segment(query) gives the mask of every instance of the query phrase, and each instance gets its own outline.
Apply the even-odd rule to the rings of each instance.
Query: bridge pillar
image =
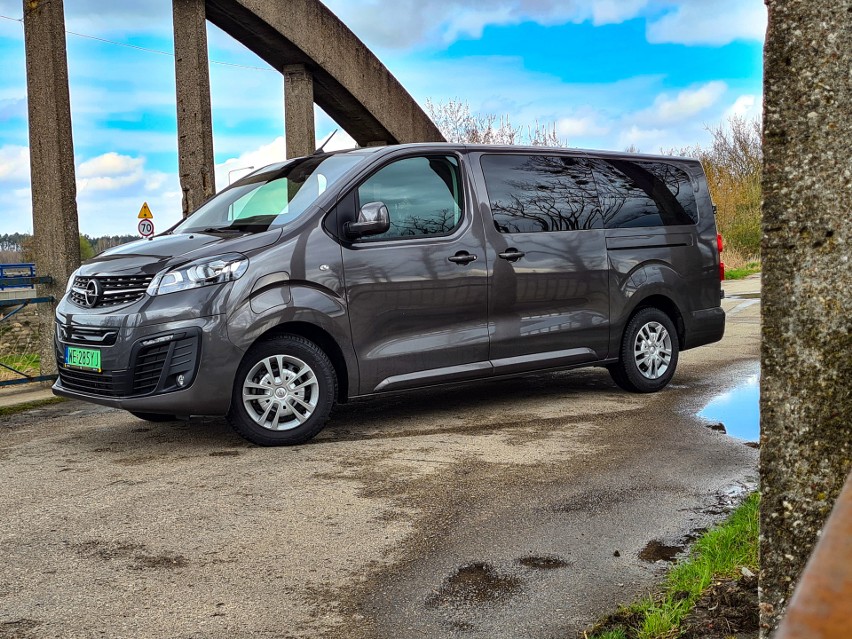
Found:
[[[282,72],[284,76],[284,94],[286,153],[288,159],[296,157],[311,155],[316,148],[314,112],[314,96],[313,75],[301,64],[283,66]]]
[[[173,0],[173,17],[177,111],[179,175],[183,196],[183,217],[187,216],[200,206],[204,201],[215,193],[211,103],[206,30],[206,12],[204,0]]]
[[[761,546],[760,600],[761,636],[766,638],[781,619],[800,574],[852,467],[852,315],[852,263],[849,248],[852,243],[852,217],[849,213],[852,131],[848,125],[852,111],[852,11],[844,11],[832,0],[773,0],[767,3],[769,18],[765,49],[764,100],[762,346],[760,402]],[[848,600],[843,604],[841,584],[834,582],[825,610],[815,613],[827,619],[830,602],[845,607],[848,630]],[[807,635],[791,633],[785,636],[831,637],[842,636],[815,630]]]
[[[54,284],[40,286],[39,296],[52,296],[58,299],[63,295],[68,278],[80,262],[80,250],[66,49],[63,0],[38,3],[24,0],[23,7],[28,104],[32,202],[33,208],[34,250],[39,274],[54,277]],[[40,310],[40,333],[39,342],[42,375],[56,372],[53,348],[54,314],[55,304],[42,304]]]

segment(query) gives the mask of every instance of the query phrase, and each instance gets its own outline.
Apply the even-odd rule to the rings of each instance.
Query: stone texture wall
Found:
[[[769,23],[765,52],[763,267],[763,336],[761,398],[761,479],[763,495],[761,518],[761,635],[766,638],[777,625],[826,518],[852,466],[852,272],[849,249],[852,236],[852,72],[852,3],[833,0],[767,0]]]

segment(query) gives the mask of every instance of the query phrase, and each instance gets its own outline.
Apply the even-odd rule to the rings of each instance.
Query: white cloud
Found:
[[[609,127],[598,122],[594,116],[584,116],[580,117],[570,117],[560,118],[556,123],[556,128],[559,135],[568,137],[569,144],[574,137],[596,136],[603,135],[609,132]]]
[[[746,94],[738,97],[732,105],[725,111],[725,121],[731,117],[738,117],[746,119],[757,119],[762,117],[762,96],[750,94]]]
[[[668,2],[674,9],[657,19],[649,22],[647,32],[648,41],[652,43],[673,43],[691,45],[724,45],[738,39],[763,41],[765,35],[767,20],[767,11],[763,2],[738,0],[682,0],[678,2]]]
[[[77,184],[78,194],[87,191],[113,191],[141,183],[146,178],[144,169],[145,159],[141,157],[133,157],[112,152],[108,152],[81,163],[77,168]]]
[[[13,145],[5,145],[0,148],[0,182],[4,182],[17,183],[29,181],[30,167],[29,149],[25,146]]]
[[[639,114],[639,118],[648,122],[669,123],[677,122],[687,119],[703,112],[717,103],[727,90],[726,82],[719,81],[712,81],[697,87],[685,89],[672,96],[666,93],[657,96],[652,107]]]
[[[90,178],[124,176],[135,173],[141,169],[145,162],[144,158],[138,157],[134,158],[126,155],[122,155],[115,152],[108,152],[81,163],[77,169],[77,176],[83,178]]]

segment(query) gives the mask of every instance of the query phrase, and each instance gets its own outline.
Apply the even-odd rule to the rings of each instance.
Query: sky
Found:
[[[762,101],[762,48],[767,19],[763,0],[324,0],[326,4],[367,44],[419,103],[458,100],[468,103],[473,113],[508,115],[513,125],[524,128],[537,122],[555,123],[559,136],[571,147],[656,152],[710,142],[708,130],[732,116],[759,117]],[[180,219],[171,0],[64,0],[80,231],[91,236],[136,233],[137,212],[147,200],[159,231]],[[217,189],[247,173],[246,169],[284,160],[283,83],[280,73],[208,22],[208,35]],[[0,229],[0,233],[32,232],[25,67],[21,0],[0,0]],[[323,140],[338,126],[317,108],[317,140]],[[344,148],[354,143],[347,135],[338,133],[327,148]]]

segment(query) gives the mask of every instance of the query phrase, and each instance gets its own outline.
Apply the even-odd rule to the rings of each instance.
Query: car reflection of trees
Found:
[[[592,160],[598,194],[603,210],[603,216],[606,227],[633,227],[662,225],[666,226],[692,224],[694,220],[685,210],[679,199],[688,200],[687,196],[691,197],[693,203],[690,208],[694,210],[694,198],[689,189],[682,186],[689,183],[689,178],[681,169],[667,163],[640,163],[623,160]]]
[[[526,173],[523,179],[513,179],[505,182],[512,190],[507,199],[492,200],[491,205],[496,227],[504,233],[586,230],[603,227],[603,223],[590,167],[585,160],[563,157],[530,155],[514,174]]]

